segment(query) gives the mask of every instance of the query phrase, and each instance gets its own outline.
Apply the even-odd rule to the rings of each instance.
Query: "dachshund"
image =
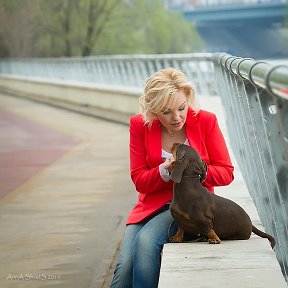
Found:
[[[174,182],[173,191],[173,198],[170,207],[170,211],[173,217],[176,221],[179,227],[175,235],[170,238],[170,242],[183,242],[184,237],[184,233],[190,235],[195,238],[208,240],[209,244],[217,244],[224,240],[245,240],[250,238],[252,232],[263,238],[267,238],[270,242],[271,247],[274,248],[276,241],[273,236],[263,232],[253,226],[250,218],[243,208],[234,202],[226,198],[214,194],[208,191],[202,184],[206,176],[206,172],[207,168],[195,149],[184,144],[174,143],[172,151],[175,161],[171,168],[171,177]]]

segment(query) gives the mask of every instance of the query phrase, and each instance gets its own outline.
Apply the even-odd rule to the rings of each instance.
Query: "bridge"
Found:
[[[197,283],[203,283],[203,276],[207,278],[206,287],[231,287],[231,282],[240,287],[254,287],[255,281],[263,288],[287,286],[288,256],[288,219],[287,202],[288,180],[288,67],[224,54],[180,54],[176,55],[140,55],[59,59],[1,59],[0,66],[1,167],[2,171],[0,192],[1,218],[0,227],[2,232],[0,265],[5,287],[19,287],[21,272],[27,278],[35,276],[32,272],[40,271],[42,277],[57,277],[49,285],[57,287],[108,287],[107,270],[111,272],[115,252],[123,231],[125,214],[132,205],[135,195],[127,174],[128,142],[127,126],[130,115],[138,112],[138,99],[145,81],[150,74],[164,67],[173,66],[184,71],[193,82],[201,106],[217,114],[222,129],[229,142],[229,149],[236,167],[234,185],[216,192],[243,204],[258,226],[264,225],[266,231],[276,236],[277,242],[274,254],[265,240],[253,238],[248,241],[228,242],[213,251],[202,244],[181,247],[168,244],[164,249],[163,262],[159,287],[171,287],[172,283],[191,283],[191,274]],[[210,266],[209,275],[213,274],[213,281],[209,283],[207,274],[195,270],[194,263],[207,270],[207,259]],[[41,287],[35,279],[20,287]],[[63,111],[52,109],[59,106]],[[171,265],[182,270],[171,269]],[[31,266],[35,271],[27,271]],[[77,116],[69,111],[78,112]]]
[[[170,9],[177,9],[181,11],[186,19],[195,23],[198,31],[205,41],[207,51],[214,52],[219,52],[223,51],[244,57],[251,57],[255,59],[280,58],[288,58],[288,41],[283,34],[284,30],[285,22],[288,16],[288,1],[223,1],[219,1],[212,1],[210,5],[203,1],[194,1],[194,5],[173,7]],[[205,5],[199,5],[204,2]]]

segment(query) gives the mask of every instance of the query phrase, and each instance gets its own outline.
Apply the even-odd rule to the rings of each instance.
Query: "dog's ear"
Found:
[[[207,165],[205,161],[200,159],[199,160],[198,162],[197,160],[196,166],[194,170],[194,173],[198,175],[199,175],[201,184],[204,180],[205,180],[207,172]]]
[[[174,182],[179,183],[181,182],[182,178],[183,171],[184,171],[187,166],[187,161],[185,161],[185,156],[184,154],[180,156],[182,157],[176,160],[175,165],[171,173],[171,178]]]
[[[201,183],[205,180],[207,172],[207,165],[205,161],[203,160],[201,160],[200,164],[199,162],[200,177],[200,181]]]

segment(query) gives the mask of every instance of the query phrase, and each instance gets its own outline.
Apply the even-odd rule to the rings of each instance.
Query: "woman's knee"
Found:
[[[151,250],[157,249],[158,246],[160,246],[155,236],[156,235],[150,235],[152,234],[147,231],[143,230],[143,231],[141,230],[137,235],[137,236],[135,239],[133,247],[133,253],[134,255],[137,251],[147,252]]]
[[[151,253],[159,251],[158,252],[162,249],[164,244],[168,242],[171,228],[172,227],[168,226],[167,229],[157,229],[149,227],[144,227],[137,235],[134,242],[133,249],[133,254],[134,254],[138,251],[141,253],[149,253],[149,250]]]
[[[175,221],[172,217],[169,211],[165,211],[149,221],[141,230],[137,235],[135,239],[134,245],[139,245],[139,247],[145,247],[150,245],[153,243],[157,246],[162,246],[168,242],[170,237],[176,233],[178,226]]]

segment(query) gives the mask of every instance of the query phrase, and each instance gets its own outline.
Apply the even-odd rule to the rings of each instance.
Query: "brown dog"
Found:
[[[172,151],[175,161],[172,170],[171,176],[174,181],[174,196],[170,208],[171,213],[179,226],[178,230],[175,235],[170,238],[170,242],[183,242],[184,232],[195,237],[204,237],[212,244],[221,243],[220,239],[231,240],[240,240],[249,239],[252,232],[263,238],[268,238],[272,248],[275,246],[276,242],[272,236],[259,230],[251,224],[251,220],[247,213],[236,203],[228,199],[216,195],[208,191],[201,183],[205,179],[206,169],[196,150],[186,145],[175,143],[173,146]]]

